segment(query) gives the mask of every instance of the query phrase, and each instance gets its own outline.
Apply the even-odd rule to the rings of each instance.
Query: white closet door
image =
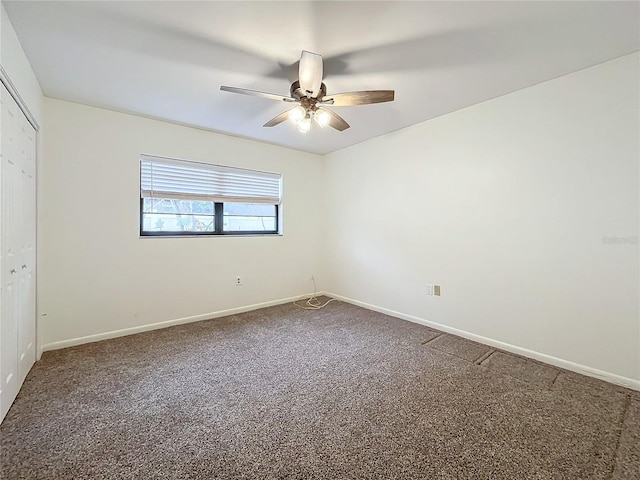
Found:
[[[19,144],[20,152],[19,184],[21,188],[18,208],[21,212],[18,229],[19,233],[19,286],[18,349],[18,367],[19,381],[21,385],[35,361],[35,323],[36,313],[35,290],[35,252],[36,230],[36,181],[35,177],[36,161],[36,154],[35,131],[24,116],[20,114]]]
[[[1,258],[2,264],[0,273],[2,290],[0,298],[0,360],[0,393],[1,397],[0,412],[3,418],[18,392],[18,374],[17,370],[18,348],[18,326],[17,319],[18,301],[16,293],[17,287],[17,253],[15,249],[16,225],[17,211],[12,207],[16,201],[18,184],[17,179],[18,161],[16,151],[16,135],[17,117],[19,110],[5,88],[2,86],[1,101],[1,140],[0,153],[2,157],[2,187]]]
[[[0,184],[2,188],[0,199],[0,211],[2,215],[0,226],[0,421],[5,416],[35,359],[35,255],[36,187],[35,176],[36,138],[35,131],[7,90],[2,86],[1,98],[0,139]]]

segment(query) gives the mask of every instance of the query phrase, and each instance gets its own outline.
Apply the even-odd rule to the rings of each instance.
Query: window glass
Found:
[[[272,232],[277,230],[277,207],[274,205],[243,203],[223,203],[223,230],[226,232],[240,232],[244,231],[261,232]]]
[[[208,201],[181,200],[171,199],[146,198],[143,200],[142,223],[143,232],[215,232],[215,207],[214,202]]]

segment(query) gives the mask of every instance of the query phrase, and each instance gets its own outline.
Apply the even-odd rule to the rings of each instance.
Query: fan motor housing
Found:
[[[319,94],[315,98],[311,98],[307,96],[305,92],[301,89],[299,81],[296,81],[291,84],[290,91],[291,97],[295,98],[296,100],[301,101],[304,99],[316,100],[313,102],[315,105],[315,101],[321,101],[326,94],[326,87],[324,83],[321,83]]]

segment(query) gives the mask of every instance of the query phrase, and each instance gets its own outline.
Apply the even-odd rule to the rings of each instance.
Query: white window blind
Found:
[[[208,200],[218,202],[231,202],[281,204],[281,175],[273,173],[195,162],[142,155],[140,161],[140,190],[141,198],[164,198],[194,200]]]

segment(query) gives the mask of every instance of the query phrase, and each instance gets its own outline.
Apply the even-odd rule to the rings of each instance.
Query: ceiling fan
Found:
[[[359,91],[326,95],[326,85],[322,82],[323,76],[323,60],[321,55],[302,50],[299,66],[299,79],[291,84],[289,97],[253,90],[227,86],[221,86],[220,90],[241,94],[261,97],[296,104],[296,106],[278,115],[265,123],[263,127],[273,127],[289,119],[297,125],[298,130],[304,133],[310,131],[312,119],[321,127],[329,126],[341,132],[351,126],[335,112],[326,108],[327,105],[338,106],[347,106],[371,104],[394,101],[394,90]]]

